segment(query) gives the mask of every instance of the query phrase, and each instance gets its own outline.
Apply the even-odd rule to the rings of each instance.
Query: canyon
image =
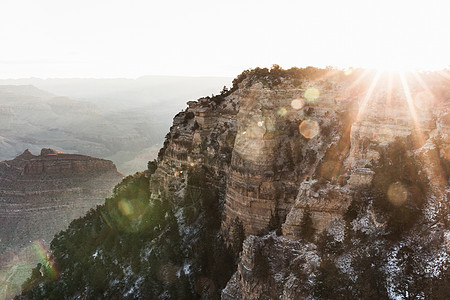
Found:
[[[283,70],[276,65],[271,69],[246,70],[233,81],[233,86],[219,95],[188,102],[188,107],[176,115],[157,160],[149,162],[147,170],[132,180],[148,182],[148,200],[137,200],[123,209],[120,191],[97,212],[92,212],[55,240],[52,250],[55,264],[64,266],[58,279],[35,276],[29,282],[45,283],[46,288],[26,290],[21,298],[82,295],[82,297],[107,296],[176,298],[186,294],[193,298],[254,299],[405,299],[409,297],[444,299],[448,293],[449,229],[449,111],[450,88],[448,71],[425,74],[391,74],[368,70],[342,70],[312,68]],[[72,272],[83,272],[68,257],[86,267],[94,262],[103,268],[114,262],[114,271],[97,286],[87,274],[67,291],[62,288],[72,282]],[[170,257],[164,257],[164,266],[150,263],[152,257],[158,262],[167,241],[179,242],[180,251]],[[67,247],[86,229],[93,233],[84,235],[89,250],[82,254]],[[117,258],[124,246],[134,247],[137,240],[142,253],[133,258]],[[108,250],[95,238],[109,233],[115,237],[117,246]],[[146,215],[161,210],[164,217],[159,225],[146,220]],[[223,263],[222,248],[233,253],[235,262]],[[97,215],[109,215],[112,222],[104,222]],[[205,236],[209,236],[209,243],[197,244]],[[219,274],[235,274],[225,280]],[[202,258],[210,264],[198,264]],[[127,192],[127,181],[122,189]]]
[[[110,161],[82,155],[64,153],[48,148],[43,148],[39,155],[32,154],[28,149],[14,159],[0,162],[0,273],[2,281],[0,288],[2,298],[17,292],[20,285],[29,275],[32,267],[43,258],[37,253],[36,248],[47,249],[54,235],[60,231],[65,230],[71,221],[82,216],[90,209],[104,203],[104,198],[110,195],[112,188],[124,177],[117,170],[114,164]]]
[[[27,148],[36,153],[42,148],[49,147],[65,152],[82,154],[112,160],[121,173],[132,174],[145,168],[147,162],[155,158],[162,143],[167,129],[170,125],[173,115],[185,106],[187,100],[214,92],[230,82],[232,78],[208,77],[145,76],[135,79],[41,79],[37,78],[19,79],[0,79],[0,161],[13,159]],[[172,86],[178,86],[177,92],[173,90]]]

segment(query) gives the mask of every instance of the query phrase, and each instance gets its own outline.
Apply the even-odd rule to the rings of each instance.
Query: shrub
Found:
[[[306,241],[312,242],[315,232],[315,228],[313,227],[313,223],[310,210],[308,206],[304,209],[304,212],[300,226],[300,229],[301,237]]]

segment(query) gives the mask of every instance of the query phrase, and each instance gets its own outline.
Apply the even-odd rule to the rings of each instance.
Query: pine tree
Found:
[[[242,250],[242,245],[245,238],[245,233],[243,225],[237,216],[237,218],[233,220],[232,231],[232,246],[233,254],[237,259],[239,254]]]
[[[300,230],[301,236],[305,241],[307,241],[311,242],[313,239],[315,232],[315,228],[313,227],[313,223],[309,206],[308,206],[304,209],[304,213],[302,218]]]
[[[263,245],[259,244],[256,249],[254,256],[254,265],[253,272],[256,278],[260,279],[264,279],[268,277],[270,274],[270,267],[268,259],[264,254],[263,251]]]

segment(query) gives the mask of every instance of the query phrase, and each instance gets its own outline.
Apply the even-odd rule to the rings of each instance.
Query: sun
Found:
[[[422,69],[412,67],[411,65],[399,63],[386,63],[384,64],[379,64],[375,69],[381,72],[396,73],[401,74],[399,73],[412,72],[416,72]]]
[[[402,59],[401,57],[397,57],[393,58],[391,57],[386,59],[375,59],[372,61],[367,63],[361,64],[361,67],[367,69],[373,69],[381,72],[402,73],[410,72],[435,71],[441,70],[450,67],[442,64],[434,64],[429,62],[421,61],[422,62],[416,61],[413,62],[407,59]]]
[[[426,70],[422,71],[417,68],[412,68],[408,65],[404,64],[378,64],[376,68],[364,69],[356,69],[350,68],[345,70],[344,74],[348,76],[353,75],[353,82],[350,86],[351,89],[358,85],[363,86],[363,93],[360,99],[358,112],[355,120],[358,123],[364,122],[369,109],[373,108],[372,101],[376,101],[382,105],[377,108],[381,110],[379,114],[383,120],[391,120],[393,126],[404,123],[409,123],[414,133],[413,142],[417,148],[421,147],[425,144],[427,135],[424,129],[424,121],[430,113],[439,96],[434,93],[432,86],[427,78],[428,71],[432,71],[434,77],[446,80],[450,79],[448,68],[443,68],[436,70]],[[391,113],[399,110],[399,106],[406,111],[407,121],[403,116],[401,120],[394,120],[395,113]]]

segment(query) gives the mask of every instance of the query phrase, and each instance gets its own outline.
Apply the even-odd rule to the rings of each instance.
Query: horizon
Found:
[[[274,64],[271,66],[267,66],[261,67],[257,66],[253,68],[244,69],[239,73],[233,76],[205,75],[169,75],[147,74],[141,75],[134,77],[37,77],[33,76],[31,77],[1,78],[0,76],[0,81],[33,80],[105,80],[138,80],[142,78],[149,77],[185,78],[230,78],[234,79],[235,78],[244,71],[251,70],[258,68],[265,68],[269,69],[278,64]],[[282,68],[283,70],[287,70],[291,68],[297,68],[301,69],[311,67],[319,69],[325,69],[330,67],[335,70],[343,71],[350,70],[364,70],[375,71],[381,73],[406,73],[404,74],[412,73],[431,72],[435,72],[450,71],[450,65],[437,69],[410,69],[403,71],[393,71],[388,68],[384,68],[354,67],[353,66],[347,67],[338,67],[332,66],[318,67],[309,65],[300,67],[296,66],[293,66],[289,68]]]
[[[106,80],[110,79],[112,80],[116,79],[131,80],[137,80],[141,78],[148,77],[170,77],[175,78],[173,77],[184,78],[233,78],[237,76],[228,76],[200,75],[196,76],[192,75],[158,75],[148,74],[146,75],[140,75],[136,77],[36,77],[34,76],[30,77],[0,78],[0,81],[15,80],[31,80],[35,79],[42,80],[60,80],[58,79],[65,80],[85,80],[89,79],[94,80]]]

